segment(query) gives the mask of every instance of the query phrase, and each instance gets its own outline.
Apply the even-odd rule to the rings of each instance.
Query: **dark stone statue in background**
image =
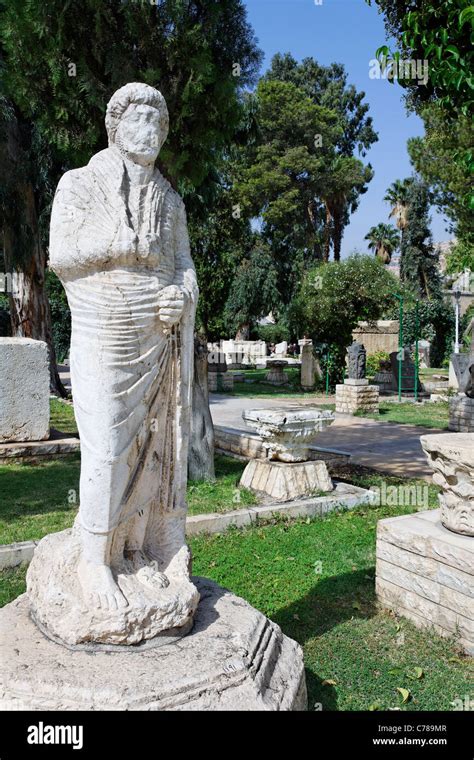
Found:
[[[366,359],[367,353],[363,344],[356,341],[355,340],[347,350],[348,358],[348,377],[352,379],[364,379],[366,374]]]

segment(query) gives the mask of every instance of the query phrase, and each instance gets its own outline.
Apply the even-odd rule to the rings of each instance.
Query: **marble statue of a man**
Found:
[[[71,373],[74,408],[81,441],[80,508],[73,531],[60,541],[50,536],[51,545],[36,555],[28,574],[28,591],[35,620],[47,633],[68,644],[131,644],[171,631],[188,631],[200,596],[189,578],[190,555],[185,540],[187,454],[190,418],[194,317],[198,292],[194,267],[191,259],[184,203],[154,165],[168,132],[168,113],[165,99],[155,88],[136,82],[119,89],[108,103],[106,118],[109,147],[93,156],[87,166],[65,173],[58,186],[51,217],[50,264],[65,286],[72,317]],[[45,564],[50,565],[49,590],[44,589]]]

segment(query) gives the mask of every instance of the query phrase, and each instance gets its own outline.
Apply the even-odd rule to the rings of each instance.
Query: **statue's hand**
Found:
[[[137,251],[139,255],[143,258],[147,258],[151,254],[155,255],[160,253],[161,249],[160,242],[160,237],[154,233],[148,233],[138,238],[138,242]]]
[[[158,304],[160,320],[168,327],[175,325],[180,319],[182,315],[184,307],[184,293],[175,285],[169,285],[158,292]]]
[[[112,244],[112,250],[115,256],[124,256],[136,254],[138,239],[134,231],[124,223],[121,223],[117,231]]]

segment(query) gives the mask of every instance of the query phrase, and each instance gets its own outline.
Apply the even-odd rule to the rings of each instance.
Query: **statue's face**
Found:
[[[154,163],[159,153],[163,141],[163,136],[160,126],[160,116],[158,110],[150,106],[142,104],[136,105],[132,104],[125,112],[120,120],[115,136],[115,142],[120,151],[125,154],[136,163],[145,166]]]

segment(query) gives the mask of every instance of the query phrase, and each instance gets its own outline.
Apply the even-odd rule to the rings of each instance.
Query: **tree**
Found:
[[[472,193],[472,167],[469,160],[462,159],[472,151],[474,132],[471,118],[464,116],[448,120],[446,113],[438,104],[427,104],[420,112],[425,128],[425,136],[408,139],[408,151],[415,170],[430,187],[433,203],[450,219],[450,231],[454,232],[459,241],[465,241],[473,247],[474,243],[472,220],[474,201]]]
[[[257,239],[248,257],[243,259],[237,269],[231,287],[225,310],[226,323],[229,329],[236,334],[236,340],[248,340],[252,323],[272,310],[278,305],[278,294],[276,285],[277,275],[270,249],[263,241]]]
[[[224,310],[229,294],[232,281],[239,262],[249,254],[254,241],[249,220],[243,217],[233,203],[230,187],[226,160],[219,166],[218,177],[219,181],[215,183],[212,197],[199,204],[194,203],[193,213],[189,216],[189,229],[191,245],[197,273],[200,291],[197,310],[197,326],[211,342],[219,340],[226,329],[224,317]]]
[[[267,239],[275,239],[285,251],[288,246],[310,252],[313,258],[318,258],[319,232],[320,221],[316,211],[317,198],[320,194],[326,165],[332,159],[334,143],[340,131],[336,124],[336,113],[316,105],[294,83],[260,80],[255,94],[258,131],[258,139],[240,154],[234,168],[234,190],[243,214],[249,217],[261,217],[264,227],[263,232]]]
[[[297,325],[299,334],[305,333],[311,336],[315,344],[323,344],[329,348],[335,370],[333,379],[341,379],[346,347],[352,342],[352,332],[359,320],[378,320],[397,303],[393,293],[398,292],[400,284],[397,278],[383,266],[378,258],[366,255],[354,254],[339,262],[332,262],[312,268],[306,275],[292,309],[292,323]]]
[[[321,65],[311,57],[306,58],[299,64],[289,53],[275,55],[263,80],[291,82],[316,105],[326,108],[336,114],[338,131],[334,133],[333,158],[325,164],[324,176],[320,184],[319,192],[310,207],[314,220],[320,212],[317,200],[322,201],[323,237],[323,260],[329,260],[330,244],[334,246],[334,259],[339,260],[344,228],[349,221],[349,216],[357,209],[359,196],[366,192],[368,183],[373,175],[370,165],[366,167],[352,155],[357,150],[362,156],[378,138],[373,128],[372,119],[368,115],[369,105],[364,103],[365,93],[357,91],[353,85],[348,85],[344,66],[334,63],[327,67]]]
[[[328,168],[321,193],[325,206],[326,214],[324,236],[324,249],[323,258],[326,263],[329,259],[331,238],[333,243],[334,255],[334,260],[339,261],[344,228],[349,220],[349,215],[355,211],[358,206],[359,196],[367,191],[367,183],[373,178],[373,172],[370,165],[364,166],[362,162],[356,158],[338,155]]]
[[[44,177],[48,148],[43,144],[33,124],[23,119],[14,105],[5,98],[0,97],[0,172],[2,179],[0,190],[0,244],[3,250],[4,271],[10,276],[11,287],[8,296],[11,335],[16,336],[45,341],[49,350],[50,382],[51,391],[65,396],[66,392],[59,378],[52,329],[51,311],[45,288],[46,255],[40,232],[40,208],[48,195],[48,184]]]
[[[379,223],[378,225],[371,227],[365,238],[369,243],[368,247],[373,250],[375,254],[383,264],[389,264],[393,253],[398,247],[400,243],[399,235],[393,227],[384,223]]]
[[[409,188],[413,181],[412,177],[401,180],[396,179],[387,190],[383,200],[391,205],[391,209],[389,214],[389,218],[394,218],[396,226],[401,232],[401,236],[403,240],[404,231],[407,225],[408,200]]]
[[[335,141],[335,149],[338,154],[349,157],[356,151],[363,156],[373,143],[379,139],[374,129],[372,118],[368,115],[369,105],[364,102],[365,92],[357,92],[355,86],[347,84],[347,74],[342,64],[334,63],[326,67],[321,65],[313,58],[307,56],[299,65],[290,53],[276,54],[273,58],[270,66],[263,79],[291,82],[316,104],[335,112],[341,129]]]
[[[439,257],[434,250],[429,225],[429,198],[427,186],[422,181],[413,181],[409,189],[407,199],[408,207],[405,233],[401,243],[400,274],[401,280],[418,293],[420,297],[429,299],[441,297],[441,281],[439,269]]]
[[[463,241],[458,241],[453,247],[446,257],[446,274],[451,275],[456,275],[468,269],[474,274],[474,247],[473,245]]]
[[[50,333],[44,293],[45,250],[51,192],[64,170],[86,163],[93,152],[107,146],[104,117],[106,103],[116,89],[129,81],[143,81],[158,87],[167,99],[172,130],[160,157],[160,167],[181,193],[189,195],[188,209],[192,212],[197,187],[204,201],[215,180],[215,165],[222,153],[238,137],[243,113],[241,90],[253,83],[261,58],[241,0],[186,0],[157,0],[152,4],[147,0],[84,0],[78,13],[77,4],[54,0],[0,0],[0,42],[3,47],[2,86],[10,114],[10,132],[15,135],[15,159],[11,158],[12,137],[3,153],[11,174],[10,186],[16,189],[2,209],[6,256],[15,258],[9,264],[22,275],[22,297],[12,305],[12,324],[35,324],[39,335]],[[25,219],[32,250],[20,257],[21,245],[12,239],[11,219]]]
[[[427,61],[428,81],[422,83],[411,77],[403,76],[399,78],[399,84],[408,89],[412,102],[418,107],[427,102],[438,101],[455,119],[461,114],[470,115],[473,104],[473,92],[472,71],[473,67],[472,28],[474,20],[474,9],[469,0],[443,0],[443,2],[424,0],[420,3],[409,0],[374,0],[384,14],[387,34],[394,37],[400,50],[392,54],[386,45],[377,51],[381,59],[389,57],[396,62],[402,59]]]

